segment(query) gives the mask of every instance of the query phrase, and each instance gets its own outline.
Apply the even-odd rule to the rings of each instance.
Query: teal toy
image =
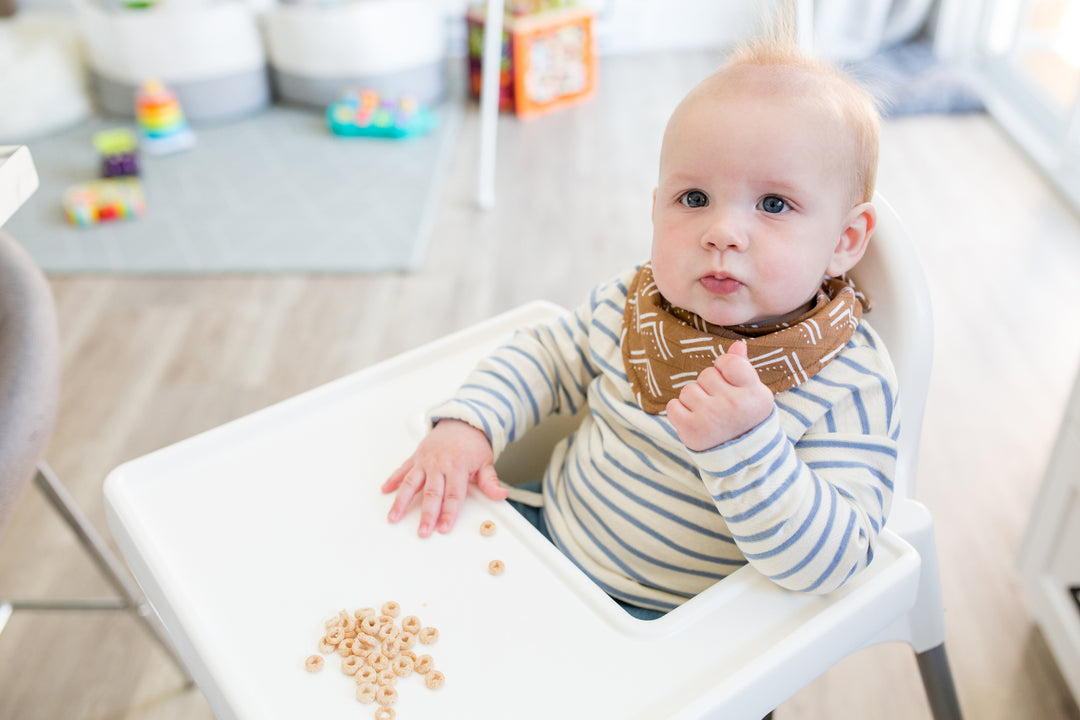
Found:
[[[403,138],[422,135],[433,129],[437,124],[437,113],[419,103],[410,94],[394,98],[385,98],[373,89],[356,90],[352,89],[343,92],[338,100],[327,108],[327,119],[332,132],[340,136],[361,137]]]

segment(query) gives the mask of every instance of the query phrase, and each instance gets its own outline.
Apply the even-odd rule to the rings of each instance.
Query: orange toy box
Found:
[[[500,84],[500,109],[513,112],[520,117],[530,117],[574,104],[590,97],[595,93],[597,69],[593,30],[594,10],[572,6],[525,14],[508,13],[504,22]],[[467,13],[468,31],[470,87],[474,99],[480,96],[484,23],[484,6],[471,6]]]

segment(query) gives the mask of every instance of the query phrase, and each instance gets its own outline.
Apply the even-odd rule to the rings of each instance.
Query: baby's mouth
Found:
[[[726,274],[710,274],[702,277],[700,281],[701,286],[709,293],[722,296],[733,294],[742,287],[742,283],[738,280]]]

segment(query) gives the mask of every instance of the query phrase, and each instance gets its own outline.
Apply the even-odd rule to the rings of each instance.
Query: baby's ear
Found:
[[[865,202],[857,205],[849,212],[826,272],[830,276],[838,276],[852,269],[862,257],[865,252],[870,238],[876,226],[877,219],[876,210],[872,203]]]

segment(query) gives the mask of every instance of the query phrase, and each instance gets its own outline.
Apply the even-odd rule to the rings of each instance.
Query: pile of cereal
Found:
[[[376,720],[393,720],[396,712],[390,707],[398,700],[397,681],[415,672],[423,676],[425,685],[433,690],[441,687],[445,679],[442,672],[434,668],[434,660],[430,654],[415,655],[413,648],[417,642],[426,645],[434,643],[438,638],[438,630],[433,627],[424,627],[417,616],[412,615],[396,620],[401,610],[399,603],[390,600],[381,606],[381,613],[370,607],[357,609],[351,614],[344,609],[325,622],[326,632],[319,642],[319,652],[325,655],[338,654],[341,658],[341,670],[346,675],[355,677],[356,697],[362,703],[376,702],[379,706],[375,713]],[[311,672],[320,671],[326,662],[321,655],[313,655],[306,659],[306,668]]]

